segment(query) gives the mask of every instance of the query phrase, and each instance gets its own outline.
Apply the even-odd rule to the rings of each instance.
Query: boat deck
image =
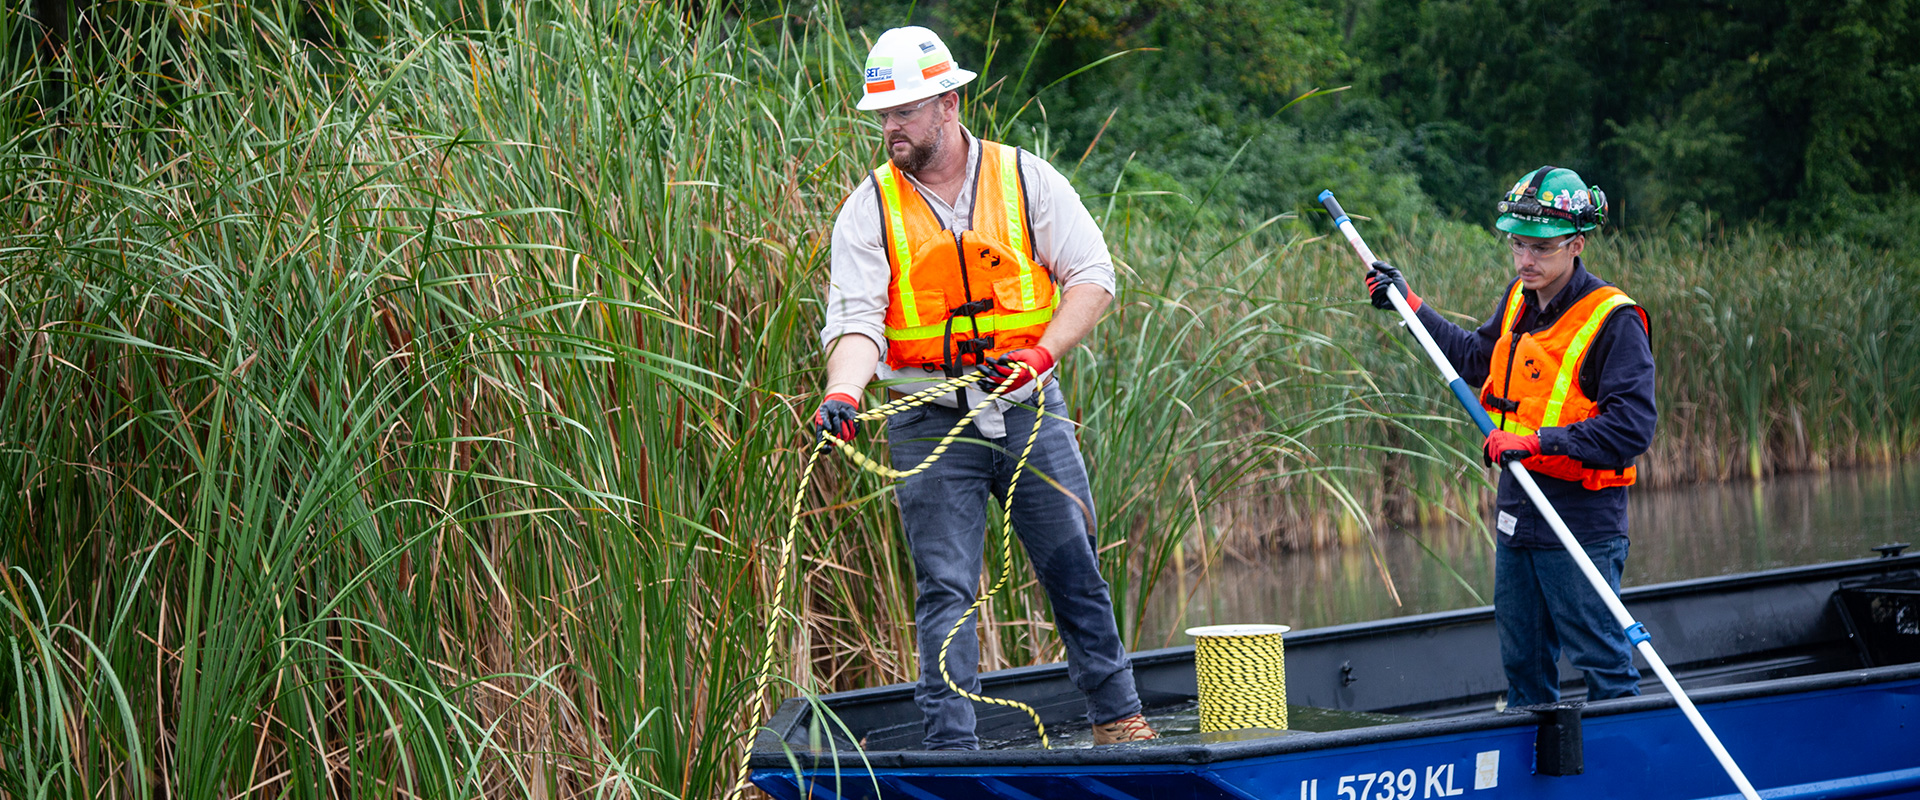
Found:
[[[787,701],[758,737],[750,762],[754,783],[778,799],[831,798],[838,800],[1025,800],[1066,796],[1127,800],[1250,800],[1256,798],[1427,800],[1485,791],[1543,800],[1732,800],[1732,786],[1669,697],[1649,678],[1640,697],[1496,711],[1504,687],[1490,609],[1482,608],[1289,633],[1285,640],[1291,729],[1199,733],[1192,647],[1133,654],[1136,682],[1151,719],[1165,736],[1152,742],[1092,747],[1084,717],[1085,701],[1058,664],[982,674],[983,694],[1031,704],[1047,724],[1053,747],[1042,748],[1024,711],[977,704],[978,729],[986,750],[940,752],[920,751],[921,718],[908,684]],[[1769,799],[1920,797],[1920,725],[1912,725],[1920,700],[1920,556],[1821,565],[1631,589],[1624,599],[1723,742]],[[1563,697],[1583,696],[1578,673],[1563,672]]]
[[[1145,715],[1161,738],[1152,741],[1130,744],[1129,747],[1175,747],[1218,741],[1273,737],[1302,733],[1320,733],[1415,721],[1412,717],[1357,711],[1343,711],[1288,704],[1288,730],[1255,729],[1227,734],[1215,733],[1201,734],[1197,700],[1168,707],[1149,709]],[[1066,723],[1047,727],[1050,746],[1055,749],[1083,749],[1093,747],[1090,727],[1085,724]],[[1041,749],[1038,733],[1030,729],[1004,738],[982,739],[980,748],[988,750]]]
[[[1654,644],[1684,686],[1693,691],[1920,661],[1919,636],[1897,635],[1902,624],[1920,634],[1920,558],[1907,555],[1631,588],[1622,594],[1630,610],[1652,632]],[[1290,726],[1297,732],[1322,732],[1467,717],[1499,710],[1505,690],[1490,606],[1288,633],[1286,643]],[[771,722],[785,746],[763,736],[757,752],[918,752],[922,723],[908,684],[833,694],[821,699],[834,716],[830,722],[813,713],[819,706],[792,699]],[[1156,748],[1287,734],[1271,731],[1199,734],[1192,647],[1133,653],[1136,681],[1150,720],[1166,738]],[[984,694],[1034,705],[1045,722],[1054,749],[1091,748],[1082,698],[1058,664],[998,671],[981,675]],[[976,704],[983,750],[1040,750],[1038,736],[1023,710]],[[1584,696],[1582,677],[1563,662],[1562,696],[1576,701]],[[1665,689],[1643,668],[1642,693],[1661,695]]]

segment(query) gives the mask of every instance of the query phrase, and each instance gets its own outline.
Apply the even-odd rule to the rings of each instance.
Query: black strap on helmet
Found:
[[[1529,199],[1536,200],[1545,178],[1556,168],[1550,164],[1538,169],[1532,177],[1527,188],[1523,191],[1523,199]]]
[[[1543,223],[1553,219],[1563,220],[1574,224],[1576,232],[1598,227],[1605,220],[1606,196],[1597,186],[1588,187],[1592,199],[1588,206],[1574,211],[1563,210],[1540,202],[1538,196],[1546,177],[1558,167],[1547,165],[1538,169],[1517,199],[1511,196],[1498,202],[1496,208],[1498,214],[1511,215],[1524,220]]]

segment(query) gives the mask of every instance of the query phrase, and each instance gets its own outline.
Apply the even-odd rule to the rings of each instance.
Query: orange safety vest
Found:
[[[1645,328],[1648,324],[1646,312],[1617,287],[1604,286],[1586,294],[1545,331],[1516,334],[1513,329],[1524,303],[1522,283],[1515,281],[1504,308],[1501,337],[1495,346],[1489,373],[1480,395],[1482,404],[1499,428],[1518,435],[1534,434],[1539,428],[1569,425],[1598,415],[1597,405],[1579,387],[1578,374],[1588,349],[1603,323],[1617,307],[1633,306]],[[1531,472],[1580,483],[1589,490],[1634,484],[1638,474],[1632,465],[1619,469],[1592,469],[1570,456],[1536,455],[1520,462]]]
[[[940,365],[956,376],[969,355],[975,364],[1008,351],[1037,344],[1057,306],[1057,294],[1049,271],[1034,254],[1018,148],[982,140],[973,198],[973,229],[959,233],[946,229],[910,181],[890,161],[873,171],[891,274],[884,333],[888,341],[887,365],[895,369]]]

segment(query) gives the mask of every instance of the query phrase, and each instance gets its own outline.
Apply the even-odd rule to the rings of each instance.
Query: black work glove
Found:
[[[1412,310],[1418,311],[1422,303],[1419,297],[1412,292],[1398,269],[1384,261],[1375,261],[1366,275],[1366,285],[1372,305],[1376,308],[1386,310],[1395,310],[1387,294],[1387,286],[1397,287]]]
[[[856,397],[843,393],[836,392],[826,396],[813,419],[816,430],[831,434],[843,441],[852,441],[856,435],[858,427],[859,401]]]

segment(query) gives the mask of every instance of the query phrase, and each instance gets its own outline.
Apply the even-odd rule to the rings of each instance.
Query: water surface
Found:
[[[1629,586],[1871,556],[1871,547],[1894,541],[1920,543],[1920,463],[1892,468],[1784,476],[1759,484],[1736,482],[1633,492],[1630,499],[1631,550],[1622,583]],[[1180,631],[1191,625],[1239,623],[1287,624],[1299,629],[1476,606],[1491,602],[1493,545],[1483,532],[1456,525],[1409,530],[1392,529],[1381,532],[1381,555],[1402,601],[1396,606],[1367,547],[1355,546],[1320,552],[1278,553],[1259,563],[1213,563],[1208,570],[1191,569],[1184,583],[1169,578],[1147,605],[1134,646],[1137,650],[1192,642]]]

